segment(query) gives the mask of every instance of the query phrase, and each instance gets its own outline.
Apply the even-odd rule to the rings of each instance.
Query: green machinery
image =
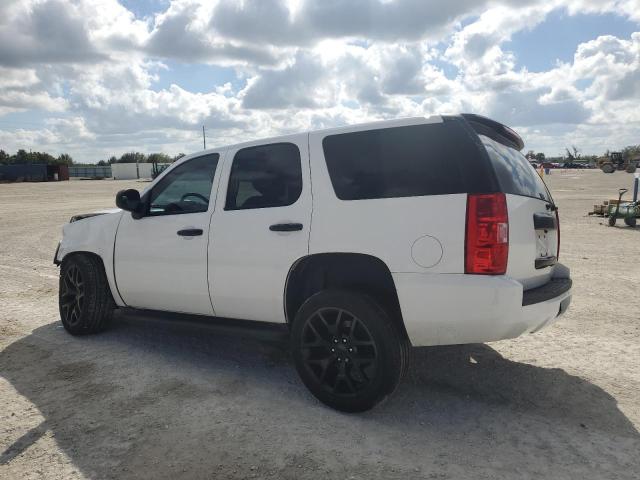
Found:
[[[609,203],[608,214],[608,222],[609,226],[614,226],[618,218],[624,219],[625,224],[631,227],[636,227],[636,217],[640,215],[640,206],[637,200],[630,202],[622,203],[621,199],[628,189],[623,188],[619,190],[619,195],[618,202],[614,205]]]

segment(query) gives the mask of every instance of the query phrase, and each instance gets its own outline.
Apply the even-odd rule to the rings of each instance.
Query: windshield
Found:
[[[507,147],[483,135],[479,135],[491,160],[497,176],[501,189],[505,193],[526,196],[540,199],[548,202],[553,203],[551,196],[544,182],[530,163],[520,152],[512,148]]]

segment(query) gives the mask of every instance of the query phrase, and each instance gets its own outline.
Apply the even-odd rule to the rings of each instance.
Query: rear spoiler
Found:
[[[483,116],[472,114],[460,114],[467,121],[477,134],[486,136],[508,147],[513,148],[519,151],[524,148],[524,143],[521,137],[512,129],[498,122]]]

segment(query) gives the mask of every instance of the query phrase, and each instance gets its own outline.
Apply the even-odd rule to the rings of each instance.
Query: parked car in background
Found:
[[[544,182],[521,153],[523,140],[509,128],[482,116],[464,115],[395,120],[296,134],[206,150],[183,158],[166,169],[141,193],[136,190],[121,190],[115,199],[119,209],[76,216],[66,226],[54,260],[60,267],[59,307],[63,326],[74,336],[105,330],[115,308],[122,307],[285,324],[289,327],[293,357],[302,381],[319,400],[339,410],[352,412],[370,409],[394,391],[408,368],[411,346],[457,344],[496,341],[539,331],[565,313],[572,298],[569,270],[558,262],[560,238],[558,210]]]

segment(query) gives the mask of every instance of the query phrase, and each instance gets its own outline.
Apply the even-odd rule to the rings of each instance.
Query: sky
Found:
[[[525,140],[525,148],[556,156],[574,144],[585,154],[598,154],[640,143],[640,0],[122,0],[0,0],[0,148],[12,154],[18,149],[71,154],[76,161],[91,163],[130,151],[188,153],[202,149],[202,125],[207,130],[207,146],[222,145],[277,135],[392,118],[478,112],[515,128]]]

